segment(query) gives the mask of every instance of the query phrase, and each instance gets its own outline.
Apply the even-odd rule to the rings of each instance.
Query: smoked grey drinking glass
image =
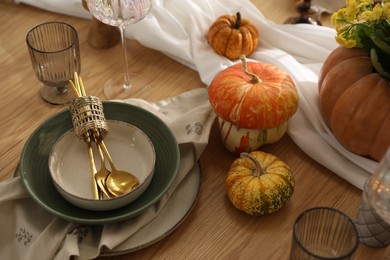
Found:
[[[309,209],[300,214],[294,224],[293,229],[293,237],[290,255],[290,259],[297,259],[301,260],[310,259],[351,259],[359,244],[358,233],[353,221],[345,214],[335,209],[326,207],[318,207]]]
[[[80,73],[80,60],[79,41],[77,31],[71,25],[61,22],[48,22],[36,26],[29,31],[26,37],[26,41],[31,59],[32,66],[37,78],[44,84],[40,92],[42,99],[51,104],[56,105],[61,105],[69,103],[75,96],[73,92],[69,88],[69,80],[74,80],[74,72]]]

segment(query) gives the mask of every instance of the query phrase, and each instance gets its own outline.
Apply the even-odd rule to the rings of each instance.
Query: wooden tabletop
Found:
[[[293,223],[299,213],[311,207],[320,206],[327,206],[339,209],[354,219],[360,202],[361,191],[352,185],[317,163],[299,149],[287,135],[278,143],[262,147],[261,150],[277,155],[291,167],[296,183],[296,190],[287,205],[275,213],[266,216],[252,217],[234,208],[227,198],[224,188],[225,177],[229,167],[236,157],[227,151],[222,144],[215,123],[210,136],[210,141],[200,161],[202,174],[198,201],[189,215],[171,234],[153,245],[132,253],[108,258],[115,259],[287,259],[291,241]],[[117,61],[122,49],[119,44],[112,48],[103,50],[95,49],[88,45],[87,38],[90,21],[44,11],[29,6],[12,4],[10,0],[0,0],[0,83],[1,90],[0,101],[0,181],[13,177],[23,145],[35,128],[51,115],[64,108],[46,104],[39,96],[40,83],[33,73],[25,42],[25,35],[34,25],[47,21],[62,21],[72,24],[79,32],[82,66],[82,74],[87,93],[105,99],[102,89],[102,84],[113,71],[121,71],[122,63]],[[192,89],[205,87],[197,73],[160,53],[142,46],[136,42],[128,40],[128,59],[131,67],[149,79],[154,90],[153,95],[147,100],[155,101],[173,96]],[[293,8],[295,0],[252,0],[259,10],[269,19],[281,24],[288,18],[296,15]],[[390,247],[382,249],[373,249],[360,245],[354,259],[390,259]],[[328,25],[329,16],[324,16],[323,23]]]

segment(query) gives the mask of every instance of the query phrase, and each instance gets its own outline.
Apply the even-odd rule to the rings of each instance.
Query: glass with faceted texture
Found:
[[[359,233],[360,241],[364,244],[371,247],[384,247],[390,245],[390,149],[388,149],[376,170],[370,178],[365,182],[363,190],[362,198],[358,213],[357,215],[356,224]]]
[[[42,99],[47,102],[54,105],[61,105],[69,103],[75,96],[73,91],[69,91],[69,80],[73,80],[74,76],[74,72],[80,73],[80,60],[79,41],[77,31],[71,25],[61,22],[49,22],[38,25],[30,30],[26,36],[26,40],[31,60],[32,66],[37,78],[44,84],[40,92]]]
[[[390,224],[390,149],[388,149],[387,152],[381,161],[378,168],[368,182],[368,185],[366,190],[369,203],[375,210],[378,215],[382,217],[384,221]]]

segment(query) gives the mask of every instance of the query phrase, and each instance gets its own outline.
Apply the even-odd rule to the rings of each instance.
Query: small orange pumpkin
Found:
[[[364,156],[368,156],[378,161],[383,157],[390,144],[390,86],[389,81],[374,71],[373,66],[368,53],[362,49],[354,48],[351,49],[341,46],[333,51],[324,62],[319,80],[319,96],[321,113],[325,122],[332,131],[337,140],[348,150],[354,153]]]
[[[225,15],[218,18],[211,26],[208,32],[208,42],[211,47],[215,50],[215,52],[228,58],[231,60],[236,60],[242,55],[248,56],[256,50],[258,43],[258,32],[255,26],[245,19],[241,19],[240,13],[238,11],[237,15]]]
[[[282,161],[277,157],[268,153],[258,151],[254,151],[249,154],[245,153],[241,153],[241,158],[236,159],[231,166],[227,175],[225,186],[227,194],[231,202],[236,208],[245,212],[250,215],[262,215],[271,213],[276,211],[284,206],[292,195],[295,188],[295,182],[290,169],[287,164]]]

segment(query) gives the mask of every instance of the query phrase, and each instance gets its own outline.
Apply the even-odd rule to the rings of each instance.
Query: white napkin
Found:
[[[305,24],[295,25],[279,25],[266,19],[250,1],[216,0],[206,2],[191,0],[173,0],[169,1],[154,1],[154,8],[145,20],[130,27],[127,32],[128,36],[136,39],[146,46],[160,51],[190,67],[198,71],[203,82],[208,85],[219,71],[235,63],[215,53],[207,43],[206,35],[209,27],[216,18],[223,14],[234,14],[239,10],[242,16],[253,22],[259,30],[259,47],[249,58],[255,60],[275,64],[291,75],[299,88],[300,103],[298,112],[290,121],[288,133],[297,145],[312,158],[331,170],[357,187],[362,189],[364,182],[377,167],[377,162],[351,153],[342,147],[336,140],[324,123],[319,110],[317,87],[318,78],[321,66],[332,50],[338,46],[335,40],[335,32],[332,28],[314,26]]]
[[[335,33],[333,29],[302,24],[298,25],[280,25],[266,19],[258,9],[248,0],[212,0],[207,1],[187,0],[153,0],[153,8],[145,19],[136,24],[129,26],[126,33],[127,37],[136,39],[141,43],[146,46],[162,52],[176,60],[198,71],[203,82],[208,85],[218,72],[235,63],[215,53],[207,44],[206,35],[209,27],[213,21],[223,14],[234,14],[239,10],[243,18],[247,18],[255,24],[259,31],[259,48],[248,58],[274,64],[280,67],[292,76],[299,89],[300,102],[298,112],[290,121],[288,133],[297,145],[306,153],[315,160],[362,190],[364,181],[377,168],[378,162],[350,153],[340,146],[324,123],[319,113],[317,87],[318,76],[322,64],[332,50],[338,46],[334,38]],[[74,8],[80,0],[69,0],[66,7],[61,4],[62,0],[17,0],[31,5],[42,6],[48,1],[53,6],[61,6],[61,12],[86,17],[91,17],[86,13],[81,13]]]
[[[91,259],[97,257],[103,247],[113,250],[123,242],[156,217],[179,185],[195,165],[208,142],[210,131],[215,115],[209,104],[207,97],[207,90],[202,88],[190,91],[173,98],[165,100],[152,104],[142,100],[133,99],[123,101],[144,108],[161,118],[173,132],[179,144],[180,152],[180,165],[178,174],[172,185],[158,203],[150,207],[142,214],[127,221],[97,226],[81,225],[65,221],[48,213],[33,201],[25,190],[20,176],[4,182],[0,182],[0,229],[2,233],[0,237],[0,250],[2,259],[69,259],[72,255],[79,259]]]

